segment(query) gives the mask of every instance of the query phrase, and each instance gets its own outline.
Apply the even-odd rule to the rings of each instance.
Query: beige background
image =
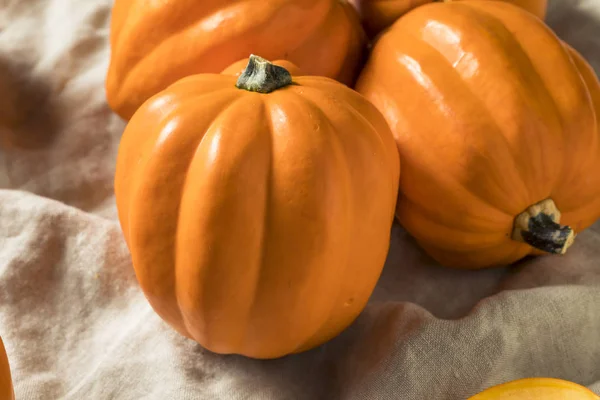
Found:
[[[28,121],[11,134],[47,143],[42,149],[31,151],[0,149],[0,331],[11,360],[17,399],[116,399],[121,400],[144,399],[300,399],[463,399],[493,384],[528,376],[550,376],[576,381],[600,393],[600,224],[580,236],[568,256],[528,260],[513,268],[464,273],[435,266],[396,225],[386,269],[368,307],[351,328],[330,343],[306,354],[268,362],[211,354],[173,332],[151,311],[135,282],[116,217],[112,186],[115,155],[123,125],[106,107],[103,86],[108,59],[107,43],[110,0],[0,0],[0,114],[14,107]],[[548,21],[559,35],[579,49],[600,72],[600,0],[553,1]]]

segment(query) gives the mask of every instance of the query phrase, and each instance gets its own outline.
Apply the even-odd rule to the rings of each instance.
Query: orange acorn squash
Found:
[[[291,61],[307,74],[331,77],[350,85],[359,71],[365,39],[358,15],[350,4],[336,0],[235,0],[175,0],[171,1],[133,0],[116,0],[113,7],[110,37],[111,55],[106,84],[107,100],[112,109],[127,120],[145,100],[185,76],[202,73],[220,73],[224,68],[254,52],[271,59],[285,59]]]
[[[444,265],[468,268],[479,268],[512,263],[529,254],[565,253],[576,233],[590,226],[600,215],[600,186],[599,83],[590,66],[577,54],[562,43],[544,23],[529,13],[505,3],[493,1],[463,1],[422,6],[403,17],[380,37],[357,84],[357,90],[371,100],[385,116],[395,136],[403,164],[397,218],[430,255]]]
[[[527,378],[509,382],[492,387],[476,395],[469,398],[468,400],[600,400],[600,397],[596,395],[588,389],[582,386],[569,381],[552,378]]]
[[[456,1],[463,1],[461,0],[357,0],[356,2],[362,16],[364,26],[370,36],[374,36],[394,23],[400,17],[415,8],[420,6],[438,1],[443,1],[447,2]],[[523,8],[531,12],[535,15],[542,19],[546,18],[547,0],[501,0]]]
[[[1,337],[0,340],[0,399],[5,400],[14,400],[14,393],[13,389],[10,369],[7,355]]]
[[[310,349],[336,336],[353,321],[366,304],[380,274],[388,250],[399,176],[399,159],[393,137],[383,117],[367,100],[346,86],[326,77],[292,76],[284,69],[253,55],[244,73],[239,78],[229,75],[201,74],[184,78],[145,102],[129,121],[120,144],[116,170],[115,189],[119,218],[139,283],[156,312],[179,332],[216,353],[235,353],[257,358],[274,358]]]

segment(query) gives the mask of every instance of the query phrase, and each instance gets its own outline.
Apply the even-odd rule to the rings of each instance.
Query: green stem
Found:
[[[559,254],[564,254],[574,241],[575,234],[571,227],[560,225],[560,218],[561,214],[552,199],[547,199],[530,207],[515,219],[512,239],[518,241],[524,242],[537,249],[548,253]]]
[[[290,73],[284,68],[274,64],[265,59],[255,55],[251,55],[247,66],[238,79],[236,85],[237,88],[253,92],[266,93],[270,93],[276,90],[292,84],[292,78]]]

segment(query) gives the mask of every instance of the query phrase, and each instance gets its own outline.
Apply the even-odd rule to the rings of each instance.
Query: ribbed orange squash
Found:
[[[375,36],[383,30],[391,25],[399,18],[413,9],[420,6],[438,1],[443,1],[447,2],[456,1],[463,1],[461,0],[355,0],[362,16],[364,27],[371,36]],[[547,0],[500,0],[513,4],[529,11],[543,20],[546,14],[547,6]]]
[[[5,400],[14,400],[14,393],[13,389],[10,369],[7,355],[1,337],[0,340],[0,399]]]
[[[106,84],[107,97],[110,108],[127,120],[143,102],[179,79],[189,75],[203,73],[220,73],[224,68],[254,52],[271,59],[285,59],[291,61],[307,74],[334,78],[351,85],[359,71],[365,39],[358,15],[350,4],[336,0],[182,0],[164,1],[142,0],[116,0],[113,7],[110,36],[111,55]]]
[[[431,256],[444,265],[468,268],[478,268],[511,263],[529,254],[564,253],[573,240],[574,234],[590,226],[600,215],[600,140],[598,118],[600,114],[600,88],[598,80],[586,61],[562,43],[543,22],[521,9],[496,1],[465,1],[423,6],[404,16],[380,37],[357,84],[357,90],[371,100],[385,116],[395,136],[403,163],[397,218]]]
[[[492,387],[468,399],[469,400],[600,400],[600,397],[596,395],[588,389],[582,386],[569,381],[552,378],[527,378],[509,382]]]
[[[367,100],[346,86],[324,77],[291,77],[284,68],[273,65],[255,56],[241,76],[205,74],[185,78],[148,100],[133,116],[126,128],[119,148],[115,184],[119,217],[139,283],[156,312],[180,333],[219,353],[235,353],[257,358],[274,358],[315,347],[337,335],[353,321],[366,304],[380,274],[388,249],[399,175],[399,160],[394,140],[383,117]]]

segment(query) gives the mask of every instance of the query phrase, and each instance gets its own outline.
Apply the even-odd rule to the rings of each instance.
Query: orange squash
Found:
[[[461,0],[357,0],[356,2],[362,16],[364,26],[370,36],[375,36],[393,23],[403,15],[417,7],[438,1],[450,2],[453,1],[463,1]],[[513,4],[529,11],[543,20],[546,14],[547,6],[547,0],[500,0]]]
[[[513,263],[529,254],[564,253],[573,241],[574,234],[590,226],[600,215],[600,100],[600,85],[590,66],[577,54],[562,43],[544,23],[530,14],[508,4],[494,1],[465,1],[422,6],[402,18],[380,37],[357,84],[357,90],[371,100],[385,116],[395,136],[403,166],[396,216],[430,255],[444,265],[466,268],[480,268]]]
[[[185,76],[202,73],[218,73],[231,64],[253,52],[259,53],[270,59],[285,59],[291,61],[307,74],[330,77],[350,85],[358,74],[365,42],[365,36],[355,9],[348,3],[337,0],[236,0],[175,0],[171,1],[133,0],[116,0],[113,7],[110,37],[111,55],[106,84],[107,100],[112,109],[127,120],[145,100]]]
[[[216,353],[234,353],[256,358],[275,358],[313,348],[341,333],[363,309],[378,279],[387,254],[399,176],[399,160],[392,134],[383,117],[366,99],[344,85],[325,77],[291,77],[287,70],[253,55],[241,76],[202,74],[184,78],[145,102],[128,123],[120,144],[116,169],[115,190],[120,222],[141,288],[156,312],[179,332]]]
[[[1,337],[0,340],[0,399],[5,400],[14,400],[14,393],[13,389],[10,369],[7,355]]]
[[[469,398],[468,400],[567,400],[600,400],[600,397],[596,395],[588,389],[572,382],[564,380],[552,378],[527,378],[509,382],[492,387],[476,395]]]

